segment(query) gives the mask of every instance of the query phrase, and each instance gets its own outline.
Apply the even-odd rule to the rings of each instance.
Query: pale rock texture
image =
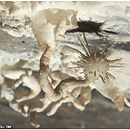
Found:
[[[113,1],[107,2],[101,1],[74,1],[76,2],[68,1],[63,2],[49,1],[24,1],[26,2],[18,1],[5,2],[3,0],[0,4],[0,27],[1,35],[3,35],[3,31],[15,37],[22,37],[20,42],[16,39],[13,41],[9,40],[11,36],[7,35],[1,39],[0,48],[0,96],[8,101],[10,106],[16,111],[27,117],[29,113],[30,115],[31,124],[36,127],[40,126],[35,119],[36,112],[42,112],[52,103],[54,103],[51,109],[47,114],[49,116],[54,115],[60,106],[64,103],[70,102],[78,109],[82,111],[84,110],[86,105],[91,101],[91,91],[95,89],[97,91],[106,98],[110,99],[116,106],[119,111],[124,110],[124,104],[130,107],[129,97],[130,87],[129,77],[130,79],[130,57],[130,49],[129,45],[130,41],[130,12],[129,1]],[[89,46],[94,46],[98,46],[102,53],[108,42],[112,42],[113,53],[108,58],[108,60],[112,60],[119,61],[119,57],[123,59],[119,62],[115,63],[115,66],[123,66],[118,68],[114,67],[109,70],[111,75],[104,79],[103,75],[98,75],[101,73],[94,73],[95,77],[93,76],[92,71],[99,68],[102,70],[95,62],[91,62],[90,67],[85,67],[91,59],[88,60],[84,66],[79,66],[81,62],[79,61],[85,59],[81,56],[86,55],[90,56]],[[77,28],[77,21],[83,21],[81,20],[100,22],[105,22],[102,29],[115,32],[118,34],[109,34],[105,32],[100,33],[105,37],[101,38],[94,33],[85,33],[89,45],[86,50],[84,50],[77,36],[78,35],[81,39],[83,41],[82,33],[69,34],[65,33],[67,29]],[[29,88],[29,93],[21,96],[22,97],[17,97],[16,90],[24,86]],[[24,100],[30,102],[38,98],[38,102],[33,107],[25,103]],[[38,47],[34,44],[35,43],[40,46]],[[40,100],[41,106],[39,107],[39,102]],[[93,52],[97,52],[95,48]],[[42,97],[38,97],[41,93]],[[106,50],[103,52],[107,52],[107,48]],[[105,68],[103,63],[103,68]]]

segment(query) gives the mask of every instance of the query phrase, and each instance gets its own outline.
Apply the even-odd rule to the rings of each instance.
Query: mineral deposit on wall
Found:
[[[125,104],[130,107],[129,98],[130,86],[130,45],[130,2],[117,2],[112,1],[108,2],[100,1],[95,2],[83,1],[70,2],[72,1],[60,2],[49,1],[31,2],[27,1],[23,2],[19,1],[11,2],[13,1],[6,2],[2,1],[0,4],[0,80],[0,97],[6,99],[11,108],[26,117],[30,116],[30,121],[33,126],[37,128],[41,126],[35,119],[36,114],[45,110],[51,103],[52,105],[50,110],[47,114],[47,116],[51,116],[55,114],[63,103],[67,103],[71,102],[77,109],[83,111],[88,103],[91,102],[91,93],[94,89],[106,98],[110,99],[115,105],[119,111],[123,111]],[[17,90],[22,87],[24,93],[22,94]]]

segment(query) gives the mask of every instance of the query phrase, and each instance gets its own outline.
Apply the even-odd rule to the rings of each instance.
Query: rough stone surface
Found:
[[[93,93],[93,97],[91,101],[92,102],[88,104],[83,112],[78,110],[71,104],[65,104],[61,106],[55,115],[51,117],[47,117],[46,115],[46,111],[48,111],[48,109],[44,112],[37,114],[37,119],[41,125],[40,128],[47,128],[54,129],[52,128],[58,129],[63,128],[72,128],[76,129],[87,128],[94,128],[92,129],[101,128],[122,128],[122,129],[126,128],[130,128],[130,126],[129,122],[130,118],[129,114],[130,110],[127,106],[124,111],[120,112],[117,111],[117,109],[113,103],[102,96],[97,92],[95,90]],[[9,107],[7,102],[3,99],[0,99],[0,125],[8,125],[6,124],[12,125],[13,128],[22,128],[26,129],[29,128],[33,128],[30,124],[29,119],[26,118],[21,116],[21,115],[13,110]]]
[[[130,112],[130,108],[126,107],[122,112],[119,112],[114,104],[109,100],[104,97],[99,93],[95,89],[92,94],[92,99],[90,103],[86,107],[84,111],[80,111],[75,108],[71,103],[65,104],[62,105],[54,116],[49,117],[45,115],[49,110],[49,108],[43,112],[37,114],[36,119],[41,124],[40,128],[68,128],[75,128],[79,129],[84,128],[112,128],[130,128],[130,118],[129,114]],[[78,20],[90,20],[90,17],[94,21],[104,22],[105,20],[107,21],[103,29],[108,29],[106,30],[118,32],[118,35],[111,35],[106,33],[102,34],[106,37],[100,38],[95,34],[86,33],[89,43],[97,45],[102,48],[109,42],[111,42],[114,49],[123,50],[129,53],[130,49],[130,18],[130,8],[128,5],[125,9],[117,5],[115,6],[111,6],[103,7],[96,12],[93,10],[89,12],[85,12],[79,11]],[[35,51],[39,53],[44,52],[38,46],[37,42],[31,38],[26,35],[19,37],[14,37],[7,34],[8,30],[4,31],[0,30],[0,51],[4,51],[13,54],[18,54],[30,51]],[[15,111],[11,108],[9,106],[8,102],[4,99],[0,99],[0,126],[9,124],[14,128],[25,128],[23,129],[31,128],[35,128],[30,125],[29,116],[27,119],[20,114]],[[65,34],[65,39],[61,40],[57,47],[63,44],[75,45],[80,46],[78,43],[78,38],[75,36],[80,33],[73,34]],[[21,88],[16,89],[17,94],[15,96],[19,97],[23,95],[28,92],[28,89],[24,89],[21,85]],[[32,106],[37,103],[37,99],[31,100],[24,102]],[[5,23],[10,26],[13,27],[7,19],[5,19]],[[128,93],[127,98],[130,99],[130,95]],[[0,22],[3,22],[1,16]],[[126,62],[129,64],[129,61]]]

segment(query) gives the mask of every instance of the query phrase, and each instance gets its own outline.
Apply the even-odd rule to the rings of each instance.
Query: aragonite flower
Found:
[[[84,72],[87,79],[92,80],[90,79],[94,80],[99,78],[100,77],[105,84],[105,79],[112,78],[112,79],[116,79],[116,77],[109,72],[109,69],[115,67],[113,68],[120,67],[122,66],[116,66],[111,64],[113,64],[119,62],[123,59],[122,58],[111,60],[106,59],[112,54],[112,53],[111,49],[108,49],[108,48],[110,44],[111,43],[108,43],[104,50],[101,52],[99,48],[96,46],[91,47],[89,46],[86,38],[84,32],[83,34],[83,38],[84,36],[85,43],[81,41],[82,40],[78,37],[79,40],[82,45],[83,46],[86,53],[86,55],[82,54],[84,53],[79,53],[82,55],[78,58],[80,58],[80,61],[76,62],[74,62],[72,63],[78,66],[76,67],[80,67],[84,68]]]

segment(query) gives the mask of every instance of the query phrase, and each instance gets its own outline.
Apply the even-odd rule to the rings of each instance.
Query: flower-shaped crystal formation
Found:
[[[84,53],[79,53],[81,54],[79,58],[80,58],[80,61],[76,62],[73,62],[73,64],[78,65],[76,66],[84,68],[84,72],[87,79],[92,80],[92,81],[98,79],[100,77],[105,84],[105,79],[112,78],[112,79],[116,79],[109,71],[110,68],[117,67],[122,67],[120,66],[110,65],[118,62],[119,62],[123,59],[122,58],[118,59],[110,60],[107,59],[112,53],[111,49],[108,49],[108,48],[110,44],[111,43],[108,43],[104,50],[101,52],[98,47],[94,46],[90,48],[90,46],[89,46],[86,38],[84,32],[83,35],[85,43],[81,41],[81,40],[78,36],[78,38],[84,49],[86,53],[86,55],[82,54]]]

